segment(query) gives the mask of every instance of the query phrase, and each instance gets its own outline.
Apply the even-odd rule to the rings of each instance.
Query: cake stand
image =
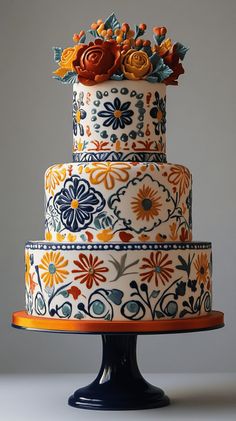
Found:
[[[16,328],[44,332],[84,334],[100,334],[102,337],[102,344],[103,348],[101,368],[94,381],[90,384],[77,390],[69,397],[68,404],[73,407],[98,410],[132,410],[154,408],[161,407],[169,405],[170,401],[162,389],[152,385],[143,378],[138,367],[136,353],[137,335],[150,334],[157,334],[180,333],[202,331],[216,329],[220,328],[224,326],[224,313],[217,311],[211,311],[209,315],[189,319],[179,320],[174,319],[155,321],[127,321],[73,320],[62,320],[32,316],[28,315],[25,311],[19,311],[12,314],[12,326]]]

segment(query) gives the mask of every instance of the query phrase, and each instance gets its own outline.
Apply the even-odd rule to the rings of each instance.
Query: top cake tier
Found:
[[[121,161],[166,162],[166,86],[163,82],[153,84],[146,81],[132,81],[128,80],[118,81],[109,80],[105,82],[91,86],[86,86],[80,83],[73,84],[73,161]]]

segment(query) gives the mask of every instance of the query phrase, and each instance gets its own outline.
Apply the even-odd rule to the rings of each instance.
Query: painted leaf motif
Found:
[[[164,314],[163,313],[159,311],[155,311],[155,314],[156,318],[163,318],[164,316]]]
[[[85,317],[84,316],[80,311],[79,313],[77,313],[73,316],[77,319],[81,319]]]
[[[179,317],[182,318],[187,314],[188,314],[188,311],[185,309],[184,309],[180,312]]]
[[[66,298],[70,295],[69,294],[66,290],[62,291],[58,294],[61,295]]]
[[[150,297],[154,298],[158,298],[156,297],[159,295],[160,291],[156,290],[153,290],[150,296]]]
[[[110,289],[108,296],[109,298],[114,304],[119,305],[121,304],[123,296],[124,295],[123,292],[117,289],[112,289],[111,291]]]
[[[58,47],[53,47],[54,59],[54,60],[57,64],[61,59],[62,51],[63,51],[62,48]]]

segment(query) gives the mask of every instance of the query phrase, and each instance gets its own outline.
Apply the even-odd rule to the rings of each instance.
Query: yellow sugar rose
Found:
[[[61,59],[59,63],[58,63],[60,67],[55,71],[53,73],[63,78],[68,71],[75,71],[73,64],[77,56],[78,50],[81,48],[82,44],[80,45],[81,44],[77,45],[73,46],[75,47],[71,47],[65,48],[62,52]]]
[[[122,63],[121,65],[122,73],[123,71],[125,77],[130,80],[136,80],[145,79],[145,78],[152,70],[152,65],[148,56],[146,52],[140,50],[130,49],[123,57]]]

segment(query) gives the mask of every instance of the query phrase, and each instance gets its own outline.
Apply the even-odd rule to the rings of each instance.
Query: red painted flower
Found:
[[[100,282],[106,282],[106,277],[102,273],[108,272],[108,268],[101,266],[104,263],[103,260],[99,260],[97,256],[93,257],[92,253],[88,256],[80,252],[79,256],[79,260],[74,260],[74,264],[79,268],[72,270],[72,273],[79,274],[73,279],[79,280],[81,284],[85,282],[88,289],[92,288],[94,282],[98,286]]]
[[[160,280],[164,286],[170,279],[174,270],[171,265],[172,265],[172,260],[169,260],[169,257],[167,253],[163,253],[159,251],[155,253],[152,251],[149,258],[143,258],[143,263],[139,270],[144,270],[144,272],[140,274],[142,281],[150,282],[153,278],[157,287]]]
[[[67,290],[68,293],[72,295],[75,300],[76,300],[81,293],[81,290],[75,286],[72,286],[71,288]]]
[[[113,40],[108,41],[104,41],[100,39],[96,39],[95,41],[83,46],[79,49],[76,60],[72,63],[77,72],[79,81],[85,85],[94,85],[102,82],[109,79],[113,75],[120,64],[121,55],[120,50],[120,46]]]

